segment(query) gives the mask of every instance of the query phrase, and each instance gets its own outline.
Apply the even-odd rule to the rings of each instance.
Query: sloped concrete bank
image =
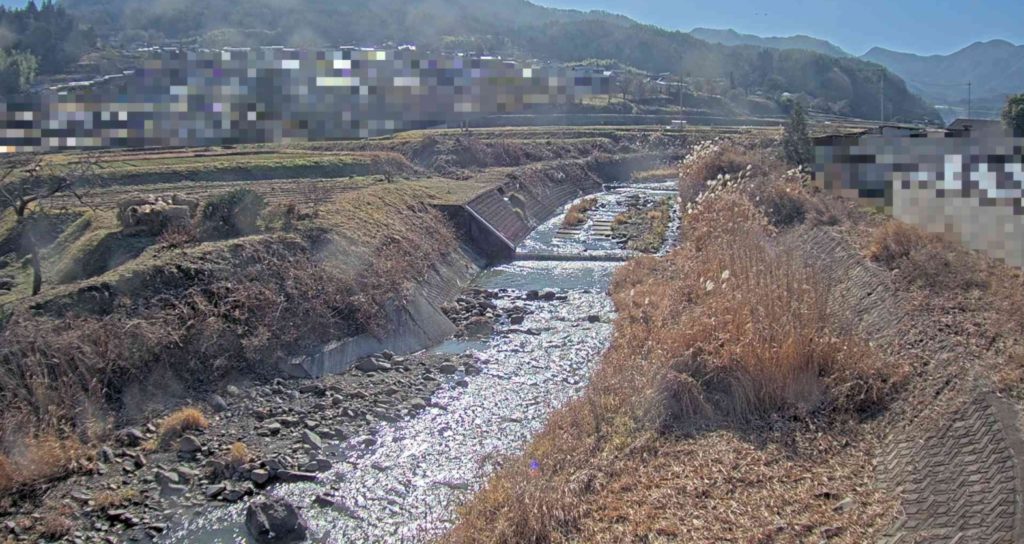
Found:
[[[604,156],[525,168],[508,176],[505,182],[485,190],[463,205],[439,204],[434,206],[450,219],[460,239],[460,247],[443,261],[434,264],[426,278],[413,288],[405,300],[393,302],[387,313],[388,331],[380,336],[367,333],[333,342],[315,353],[290,359],[280,364],[282,371],[293,377],[312,378],[344,372],[360,359],[387,350],[399,355],[409,354],[439,343],[456,332],[456,327],[440,310],[441,306],[454,300],[460,291],[481,272],[491,265],[511,261],[515,255],[515,248],[538,225],[553,215],[565,204],[582,196],[602,190],[603,184],[627,179],[631,172],[657,163],[664,156],[655,152],[620,156]]]

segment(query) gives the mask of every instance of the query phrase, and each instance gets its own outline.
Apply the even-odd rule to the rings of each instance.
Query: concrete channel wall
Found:
[[[625,165],[648,164],[650,156],[643,160],[627,157],[597,161],[568,161],[561,165],[528,169],[501,185],[484,191],[464,205],[434,205],[450,220],[460,239],[460,248],[443,261],[437,263],[404,301],[394,303],[387,309],[389,330],[380,336],[367,333],[333,342],[313,354],[293,358],[281,364],[281,369],[289,375],[302,378],[314,378],[345,371],[362,358],[387,350],[399,355],[409,354],[439,343],[453,334],[456,328],[439,309],[453,300],[463,288],[488,266],[512,260],[515,256],[515,247],[527,237],[532,230],[567,203],[583,195],[601,191],[603,181],[618,181],[625,178],[602,179],[601,173],[621,175],[628,169]]]

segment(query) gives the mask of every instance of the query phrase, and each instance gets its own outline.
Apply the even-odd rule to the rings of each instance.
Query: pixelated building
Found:
[[[898,219],[921,227],[930,232],[944,234],[1015,266],[1024,267],[1024,138],[1006,132],[997,121],[959,120],[945,130],[931,130],[900,127],[883,127],[858,133],[826,136],[815,139],[814,183],[819,187],[886,211]]]
[[[0,152],[119,147],[220,145],[361,138],[385,135],[396,131],[455,125],[475,117],[522,111],[533,106],[560,106],[592,94],[609,94],[609,79],[603,72],[557,67],[526,67],[498,58],[430,55],[412,49],[374,50],[347,48],[336,51],[269,48],[186,51],[174,49],[154,51],[139,69],[86,86],[44,92],[0,105]]]

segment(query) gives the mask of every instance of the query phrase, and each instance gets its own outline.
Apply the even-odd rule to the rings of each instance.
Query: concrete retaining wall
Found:
[[[485,191],[465,205],[435,205],[451,221],[462,242],[458,251],[436,264],[403,302],[395,301],[387,311],[388,331],[380,336],[364,334],[334,342],[311,355],[292,358],[281,365],[282,371],[294,377],[313,378],[346,371],[359,359],[387,350],[399,355],[409,354],[439,343],[455,333],[457,329],[438,308],[453,300],[475,276],[489,265],[513,260],[516,246],[525,239],[534,227],[547,219],[568,202],[582,195],[601,191],[603,182],[619,181],[628,178],[628,172],[622,177],[603,179],[599,172],[623,173],[628,164],[639,164],[634,158],[606,159],[599,163],[594,161],[568,161],[558,164],[524,169],[500,187]]]

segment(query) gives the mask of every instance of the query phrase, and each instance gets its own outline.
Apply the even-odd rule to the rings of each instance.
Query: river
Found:
[[[471,287],[500,291],[496,305],[524,304],[531,310],[522,324],[497,323],[491,339],[475,342],[451,340],[431,349],[471,354],[482,373],[468,377],[459,372],[434,394],[428,409],[409,420],[384,425],[375,432],[376,445],[365,447],[360,437],[332,445],[341,460],[315,483],[280,484],[269,489],[268,494],[285,497],[303,509],[314,542],[423,542],[441,533],[455,522],[455,508],[476,490],[502,459],[517,452],[543,425],[549,413],[580,393],[612,334],[613,305],[606,292],[613,272],[622,263],[586,261],[519,261],[486,270]],[[665,182],[622,188],[596,194],[600,207],[590,213],[590,222],[578,232],[559,234],[563,211],[534,230],[518,249],[535,253],[619,252],[617,243],[602,236],[594,224],[608,222],[639,194],[672,195],[673,183]],[[208,506],[192,513],[164,535],[160,541],[214,543],[248,541],[243,522],[245,503],[228,506]],[[522,301],[522,293],[531,290],[551,289],[561,295],[557,301]],[[336,506],[320,507],[313,500],[325,492],[336,498]],[[469,386],[457,387],[454,382],[465,378]]]

